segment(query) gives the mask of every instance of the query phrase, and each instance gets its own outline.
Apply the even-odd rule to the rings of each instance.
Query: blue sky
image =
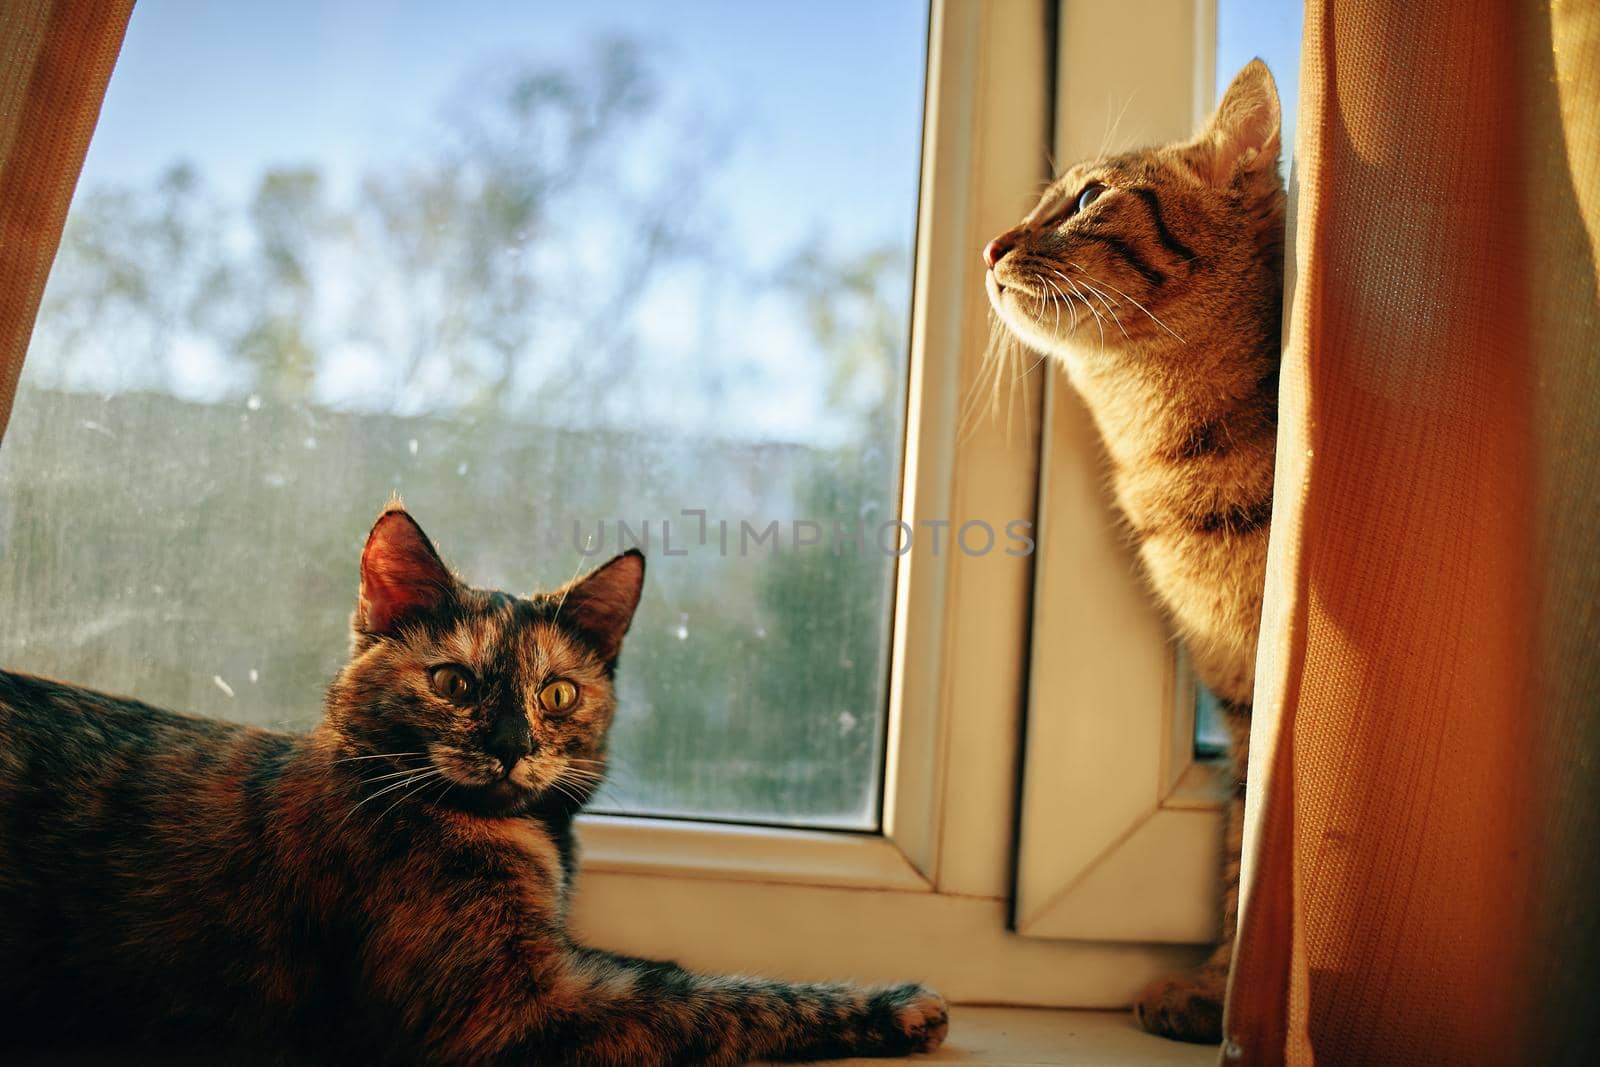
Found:
[[[754,3],[743,0],[556,2],[379,2],[375,0],[275,0],[271,3],[221,4],[199,0],[145,0],[137,6],[84,172],[84,186],[147,177],[175,159],[191,158],[227,190],[243,196],[266,165],[312,161],[346,176],[371,158],[383,158],[435,120],[440,104],[476,67],[515,56],[561,61],[602,33],[629,33],[660,49],[682,90],[714,102],[742,133],[727,175],[739,192],[730,205],[754,237],[781,245],[805,228],[795,213],[830,208],[841,238],[903,225],[915,197],[926,11],[917,0],[809,0],[805,3]],[[1218,92],[1250,56],[1261,55],[1273,69],[1292,121],[1302,8],[1295,0],[1218,0]]]
[[[176,158],[190,159],[229,192],[244,195],[267,164],[313,162],[344,176],[406,144],[437,118],[440,105],[473,71],[504,60],[571,60],[601,34],[623,33],[642,41],[669,69],[673,89],[706,104],[738,134],[726,171],[729,207],[749,239],[783,247],[820,217],[842,243],[908,229],[914,221],[926,28],[926,9],[914,0],[809,0],[805,3],[753,3],[734,0],[561,2],[302,0],[222,4],[192,0],[144,0],[136,8],[84,172],[84,186],[149,176]]]
[[[300,0],[226,4],[193,0],[144,0],[136,7],[80,182],[82,192],[109,185],[143,185],[176,161],[192,162],[208,185],[236,206],[245,204],[263,172],[273,167],[314,166],[348,195],[361,175],[405,159],[438,134],[447,105],[497,68],[581,64],[597,41],[621,35],[642,45],[669,107],[702,116],[726,136],[724,153],[710,169],[709,193],[722,229],[748,271],[770,271],[812,238],[839,255],[914,244],[928,11],[919,0],[809,0],[805,3],[757,3],[740,0],[559,2]],[[651,394],[660,411],[639,413],[646,424],[718,423],[720,430],[785,440],[827,440],[826,360],[791,308],[772,298],[742,307],[732,288],[685,276],[658,285],[639,300],[640,343],[655,374],[669,375],[686,360],[719,360],[743,380],[743,394],[730,403],[668,387]],[[319,382],[325,402],[360,405],[362,367],[335,362]],[[196,359],[186,382],[194,399],[210,399],[226,388],[219,358]],[[711,341],[695,308],[715,307]],[[643,143],[636,165],[647,170],[658,162]],[[338,288],[339,278],[321,278],[320,289]],[[909,305],[909,254],[903,299]]]
[[[1278,87],[1283,114],[1283,144],[1285,173],[1293,148],[1298,96],[1298,68],[1304,7],[1296,0],[1217,0],[1217,59],[1216,83],[1219,96],[1240,68],[1253,57],[1261,57],[1271,70]]]

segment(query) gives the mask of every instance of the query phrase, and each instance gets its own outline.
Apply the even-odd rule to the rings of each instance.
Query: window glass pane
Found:
[[[318,717],[322,688],[344,658],[360,547],[371,519],[396,490],[467,579],[519,591],[552,587],[637,540],[651,556],[646,596],[624,652],[613,770],[601,809],[862,828],[877,826],[894,557],[878,549],[877,529],[897,516],[927,17],[919,2],[769,4],[289,2],[225,5],[165,0],[136,9],[48,289],[0,463],[0,662],[195,711],[274,726],[305,727]]]
[[[1287,179],[1295,138],[1298,92],[1298,79],[1304,6],[1296,0],[1217,0],[1217,51],[1216,90],[1219,97],[1242,67],[1253,58],[1260,57],[1271,70],[1279,93],[1282,116],[1282,146],[1281,167]]]
[[[1286,180],[1289,176],[1296,127],[1299,63],[1303,14],[1302,5],[1292,0],[1219,0],[1217,7],[1217,47],[1216,90],[1219,98],[1239,70],[1252,58],[1259,57],[1268,65],[1278,88],[1282,118],[1280,167]],[[1197,687],[1195,749],[1200,757],[1216,757],[1225,754],[1231,742],[1219,700],[1202,687]]]
[[[1197,685],[1195,691],[1196,698],[1195,719],[1195,754],[1201,758],[1218,758],[1228,755],[1231,739],[1226,722],[1226,714],[1219,698],[1203,685]]]

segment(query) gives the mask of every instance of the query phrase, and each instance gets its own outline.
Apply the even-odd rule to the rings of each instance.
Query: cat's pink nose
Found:
[[[988,242],[983,249],[983,259],[987,267],[992,269],[995,265],[1015,244],[1014,231],[1009,231]]]

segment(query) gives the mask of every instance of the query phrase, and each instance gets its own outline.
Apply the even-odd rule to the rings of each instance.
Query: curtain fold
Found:
[[[73,192],[133,5],[133,0],[8,0],[0,6],[0,440],[8,421],[23,360]]]
[[[1244,900],[1222,1058],[1224,1064],[1547,1064],[1587,1062],[1600,1040],[1600,613],[1600,305],[1595,269],[1600,223],[1600,5],[1590,0],[1310,0],[1306,13],[1298,130],[1292,290],[1284,355],[1276,499],[1252,738]]]

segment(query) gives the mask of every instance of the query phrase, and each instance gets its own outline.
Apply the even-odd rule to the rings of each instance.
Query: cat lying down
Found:
[[[913,984],[874,988],[698,975],[670,963],[626,957],[572,943],[564,925],[576,866],[572,819],[602,779],[617,657],[642,591],[645,559],[634,550],[555,592],[524,597],[466,586],[445,565],[415,521],[395,504],[376,521],[362,554],[351,658],[327,690],[323,719],[309,734],[293,735],[175,713],[40,678],[0,672],[0,1027],[16,1032],[282,1047],[299,1062],[470,1064],[681,1064],[903,1055],[938,1048],[947,1030],[947,1007],[938,994]]]

